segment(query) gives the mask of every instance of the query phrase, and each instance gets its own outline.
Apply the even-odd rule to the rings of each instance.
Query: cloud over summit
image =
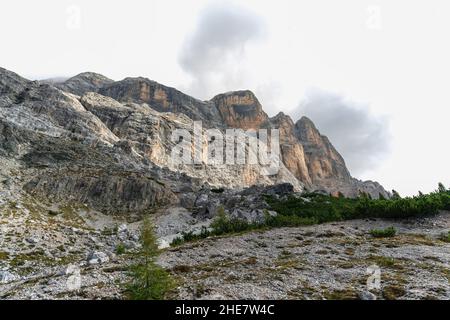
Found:
[[[191,76],[192,82],[189,90],[191,94],[204,98],[210,98],[219,88],[236,89],[243,84],[243,78],[245,78],[245,68],[244,63],[246,46],[265,37],[266,25],[262,18],[245,8],[230,4],[213,4],[203,10],[199,17],[195,30],[187,36],[179,54],[179,63],[183,70]]]

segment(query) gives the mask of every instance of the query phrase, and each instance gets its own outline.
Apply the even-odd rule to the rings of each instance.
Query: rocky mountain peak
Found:
[[[347,168],[344,160],[331,143],[327,137],[322,135],[311,120],[305,116],[296,122],[295,127],[295,134],[303,146],[305,152],[306,160],[310,177],[313,184],[316,188],[322,188],[336,194],[338,190],[348,195],[355,196],[358,194],[358,190],[355,186],[356,180],[353,180]]]
[[[13,93],[17,94],[18,93],[22,92],[30,81],[23,78],[17,74],[13,72],[6,69],[0,67],[0,94]]]
[[[270,119],[270,123],[274,125],[282,126],[286,126],[291,128],[292,130],[294,127],[294,123],[291,117],[282,112],[279,112],[278,114],[271,118]]]
[[[245,129],[257,129],[268,120],[268,116],[263,110],[261,105],[254,93],[248,90],[244,90],[240,91],[233,91],[217,95],[211,100],[215,105],[219,111],[226,125],[233,127]]]
[[[62,90],[81,96],[88,92],[98,92],[102,87],[106,85],[114,82],[114,81],[100,74],[92,72],[85,72],[77,75],[61,83],[53,84]]]
[[[308,117],[304,116],[301,119],[296,122],[295,127],[296,132],[299,139],[304,142],[316,144],[320,144],[322,141],[322,137],[319,131],[314,124]]]

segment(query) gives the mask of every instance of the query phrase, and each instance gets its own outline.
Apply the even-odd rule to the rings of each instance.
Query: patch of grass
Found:
[[[277,271],[281,270],[292,269],[302,269],[302,265],[301,261],[294,259],[279,259],[275,261],[275,266],[277,267]]]
[[[445,242],[450,243],[450,231],[446,232],[448,233],[442,233],[439,238],[440,240]]]
[[[345,289],[337,290],[330,292],[325,293],[324,296],[327,300],[355,300],[359,299],[359,297],[355,289],[351,288],[347,288]]]
[[[391,257],[379,256],[370,256],[368,260],[369,260],[381,267],[386,267],[391,268],[395,266],[396,265],[396,261],[395,259]]]
[[[177,265],[172,268],[172,270],[173,272],[178,273],[188,273],[192,271],[192,267],[187,265]]]
[[[450,269],[448,268],[442,267],[441,270],[442,274],[447,278],[449,284],[450,282]]]
[[[388,285],[384,287],[382,291],[383,293],[383,297],[388,300],[395,300],[405,295],[406,294],[406,290],[405,289],[402,285],[396,284],[392,285]]]
[[[281,251],[278,257],[280,259],[284,259],[288,258],[292,256],[292,253],[289,251],[284,249],[284,250]]]
[[[18,204],[17,201],[10,201],[8,205],[10,209],[16,209]]]
[[[346,248],[344,251],[345,254],[351,256],[355,255],[355,249],[351,248]]]
[[[0,261],[3,260],[4,260],[8,259],[9,255],[9,253],[1,251],[0,252]]]
[[[101,234],[107,236],[111,236],[117,234],[118,226],[110,227],[106,226],[101,230]]]
[[[344,262],[339,262],[335,263],[339,268],[346,269],[350,269],[356,266],[355,265],[352,261],[342,261]]]
[[[195,297],[198,298],[202,297],[205,294],[209,292],[209,288],[208,290],[203,284],[199,283],[197,283],[193,290]]]
[[[43,250],[37,250],[32,252],[26,253],[20,253],[13,256],[9,262],[10,266],[16,269],[16,271],[23,275],[25,275],[35,270],[39,266],[44,266],[49,267],[62,265],[66,265],[75,261],[80,257],[73,255],[66,255],[60,258],[56,258],[47,256]]]
[[[257,264],[257,258],[255,257],[251,257],[247,259],[243,261],[242,260],[242,264],[250,265],[254,265]]]
[[[392,227],[390,227],[383,229],[373,229],[369,232],[373,237],[378,238],[393,237],[395,236],[397,232],[395,228],[391,226]]]
[[[408,282],[405,278],[404,272],[392,272],[382,272],[382,286],[381,290],[383,298],[389,300],[393,300],[398,299],[406,294],[406,289]]]
[[[399,235],[393,239],[389,239],[389,242],[380,242],[386,245],[386,247],[393,247],[393,248],[406,245],[418,245],[435,246],[436,244],[434,240],[422,234],[401,234],[403,235]]]
[[[181,236],[174,239],[171,244],[173,247],[184,243],[206,238],[212,236],[219,236],[229,234],[237,234],[248,231],[264,230],[279,227],[293,227],[307,225],[311,225],[318,222],[313,218],[291,217],[287,217],[282,215],[270,216],[267,212],[264,222],[260,223],[253,223],[237,218],[231,218],[224,212],[223,208],[218,209],[218,214],[210,226],[212,230],[212,232],[205,227],[203,227],[200,233],[195,234],[192,232],[183,232]]]

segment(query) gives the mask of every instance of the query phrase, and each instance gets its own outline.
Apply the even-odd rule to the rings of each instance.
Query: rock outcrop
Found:
[[[351,177],[349,172],[346,167],[344,160],[340,154],[335,149],[326,136],[321,135],[311,120],[306,117],[302,117],[295,125],[295,134],[304,147],[306,157],[310,176],[313,183],[320,186],[321,181],[329,179],[336,179],[344,181],[349,181]]]
[[[101,88],[108,84],[114,83],[114,81],[100,74],[89,72],[85,72],[71,78],[63,82],[59,83],[55,83],[54,85],[64,91],[72,93],[80,96],[88,92],[97,92]]]
[[[232,128],[240,128],[245,130],[250,129],[259,129],[263,124],[267,122],[268,118],[267,114],[263,110],[261,105],[255,95],[250,91],[234,91],[218,95],[213,98],[212,101],[221,114],[224,124]]]
[[[189,96],[173,88],[165,86],[145,78],[128,78],[104,86],[98,91],[103,95],[111,97],[118,101],[126,103],[134,102],[140,104],[144,103],[149,105],[153,109],[160,112],[164,112],[181,113],[186,115],[193,120],[202,120],[205,126],[209,124],[213,126],[221,123],[221,118],[216,107],[211,102],[204,102]]]
[[[280,144],[282,159],[284,164],[295,177],[304,183],[307,188],[312,188],[312,179],[311,179],[303,146],[295,135],[295,129],[294,124],[291,118],[283,113],[281,112],[270,120],[270,127],[279,129],[280,135]]]
[[[364,182],[356,179],[351,176],[343,158],[334,147],[326,136],[321,135],[311,120],[306,117],[302,117],[295,125],[295,135],[303,146],[309,174],[313,186],[317,189],[322,189],[335,195],[341,193],[350,197],[357,197],[360,192],[367,193],[373,197],[378,198],[380,194],[387,198],[389,194],[380,184],[370,181]]]

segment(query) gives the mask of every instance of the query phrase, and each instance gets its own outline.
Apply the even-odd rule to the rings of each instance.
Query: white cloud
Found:
[[[266,33],[264,20],[256,14],[242,7],[228,3],[208,5],[200,14],[195,30],[187,36],[179,54],[179,62],[183,70],[191,76],[191,83],[188,91],[195,96],[206,99],[218,93],[221,88],[238,89],[244,84],[246,70],[245,63],[247,46],[262,39]]]

